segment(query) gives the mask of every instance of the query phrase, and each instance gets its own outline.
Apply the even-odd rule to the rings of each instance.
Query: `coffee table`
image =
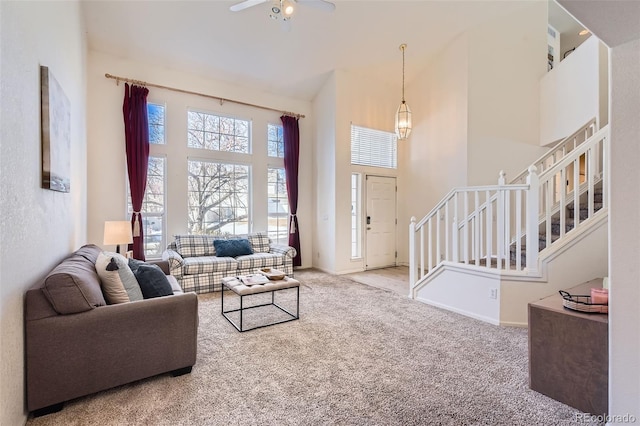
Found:
[[[287,276],[283,279],[270,281],[264,284],[246,285],[237,277],[226,277],[222,279],[221,311],[223,316],[240,332],[252,330],[299,319],[299,292],[300,282]],[[244,311],[265,306],[273,306],[288,315],[286,319],[248,328],[243,328],[243,315]],[[281,291],[296,288],[296,310],[295,315],[276,303],[275,298],[275,293]],[[224,299],[225,290],[229,290],[236,294],[240,299],[240,307],[236,309],[225,310]],[[248,306],[245,306],[243,298],[265,293],[271,293],[271,302]],[[239,311],[239,324],[236,324],[227,314]]]

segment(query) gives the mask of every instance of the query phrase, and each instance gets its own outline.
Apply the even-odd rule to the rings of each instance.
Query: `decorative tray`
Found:
[[[558,290],[563,299],[563,306],[569,309],[582,312],[589,313],[608,313],[608,304],[591,303],[591,297],[586,295],[574,295],[562,290]]]
[[[259,273],[265,276],[270,280],[281,280],[285,278],[286,274],[283,272],[276,269],[270,268],[260,268]]]

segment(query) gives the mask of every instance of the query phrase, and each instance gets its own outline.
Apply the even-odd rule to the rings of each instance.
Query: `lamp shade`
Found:
[[[105,221],[104,230],[104,238],[103,245],[112,245],[129,244],[133,242],[131,223],[128,221]]]
[[[403,100],[398,109],[396,114],[395,123],[395,132],[399,139],[402,140],[407,138],[411,132],[412,128],[412,122],[411,111],[405,101]]]

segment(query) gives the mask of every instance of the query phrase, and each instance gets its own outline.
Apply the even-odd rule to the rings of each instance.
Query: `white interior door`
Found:
[[[392,177],[384,177],[367,175],[366,180],[366,204],[365,219],[366,241],[366,269],[370,269],[395,266],[396,260],[396,179]]]

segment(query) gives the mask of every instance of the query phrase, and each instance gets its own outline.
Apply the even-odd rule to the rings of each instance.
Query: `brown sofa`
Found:
[[[134,381],[167,372],[177,375],[189,373],[196,360],[198,315],[198,301],[195,293],[183,293],[173,277],[167,276],[174,289],[174,295],[111,305],[106,304],[94,265],[101,248],[87,244],[63,260],[43,281],[27,291],[25,303],[25,337],[27,408],[37,416],[60,410],[63,402]],[[163,269],[167,274],[168,266],[165,262]]]

